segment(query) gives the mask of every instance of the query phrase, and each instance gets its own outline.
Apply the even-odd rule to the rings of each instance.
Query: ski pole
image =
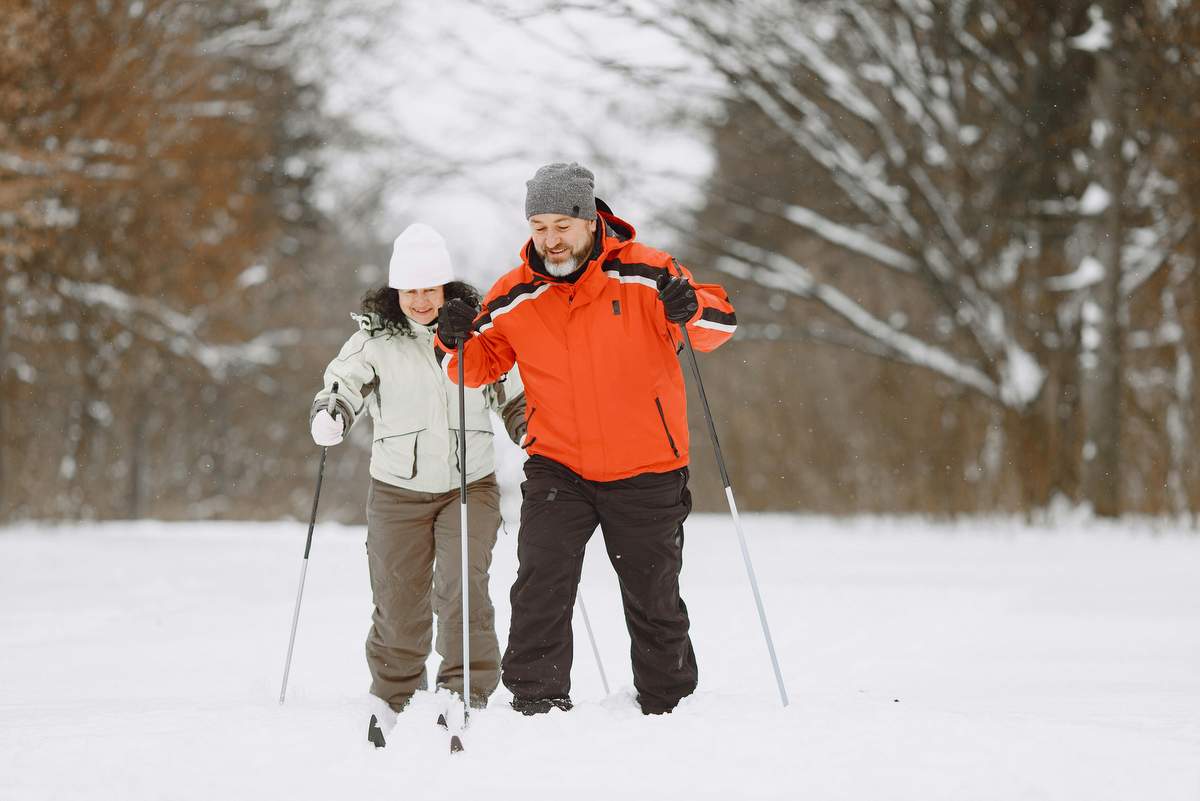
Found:
[[[297,629],[303,591],[315,524],[328,447],[322,447],[318,475],[302,563],[298,589],[292,622],[291,631],[285,664],[279,701],[281,705],[285,702],[285,698],[290,668]],[[328,411],[333,416],[336,406],[336,394],[338,390],[338,382],[334,381],[329,398]]]
[[[581,588],[577,592],[577,598],[587,633],[596,662],[604,690],[606,696],[610,695],[610,691],[606,676],[586,608]]]
[[[469,589],[467,486],[465,399],[464,368],[463,364],[465,340],[460,340],[457,347],[457,371],[459,399],[459,457],[460,479],[461,545],[461,587],[462,625],[464,730],[468,724],[470,705],[470,692]]]
[[[725,491],[728,504],[737,534],[743,558],[778,687],[779,693],[783,707],[788,706],[788,698],[782,675],[769,629],[768,622],[756,579],[748,548],[736,506],[733,492],[719,443],[709,404],[706,397],[698,364],[686,325],[681,323],[679,327],[682,333],[686,349],[696,382]]]

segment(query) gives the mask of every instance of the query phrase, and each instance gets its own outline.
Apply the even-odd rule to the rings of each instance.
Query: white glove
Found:
[[[327,409],[321,409],[313,418],[311,424],[311,432],[314,442],[318,445],[326,447],[335,445],[343,441],[343,422],[331,415]]]

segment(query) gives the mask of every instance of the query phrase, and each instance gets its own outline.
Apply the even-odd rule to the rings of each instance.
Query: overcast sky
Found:
[[[352,148],[332,154],[320,198],[329,209],[346,204],[385,174],[389,186],[376,218],[380,237],[390,240],[409,223],[420,219],[442,230],[464,275],[485,285],[516,262],[516,252],[528,234],[523,217],[524,182],[543,162],[579,160],[597,172],[597,194],[639,229],[639,238],[665,248],[673,241],[668,230],[652,223],[656,215],[699,203],[696,188],[712,165],[704,130],[674,123],[668,110],[682,103],[694,108],[712,108],[700,93],[684,96],[672,86],[649,90],[595,65],[588,52],[601,53],[631,65],[688,65],[688,55],[662,36],[615,19],[559,14],[518,26],[463,0],[448,0],[435,4],[406,4],[383,14],[371,48],[337,44],[326,77],[328,111],[349,117],[359,127],[394,145],[381,148]],[[412,171],[438,170],[459,160],[469,163],[464,176],[430,182],[411,182]],[[330,29],[326,45],[356,33],[353,23]]]

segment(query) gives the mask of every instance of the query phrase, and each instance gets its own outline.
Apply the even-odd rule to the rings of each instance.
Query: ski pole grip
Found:
[[[336,395],[340,384],[336,381],[333,382],[328,404],[328,413],[332,416],[334,415],[336,408]]]

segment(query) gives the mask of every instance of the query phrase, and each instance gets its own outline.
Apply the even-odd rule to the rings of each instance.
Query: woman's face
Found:
[[[399,302],[403,313],[412,320],[423,325],[428,325],[436,319],[440,308],[443,304],[445,299],[443,286],[416,289],[398,290]]]

